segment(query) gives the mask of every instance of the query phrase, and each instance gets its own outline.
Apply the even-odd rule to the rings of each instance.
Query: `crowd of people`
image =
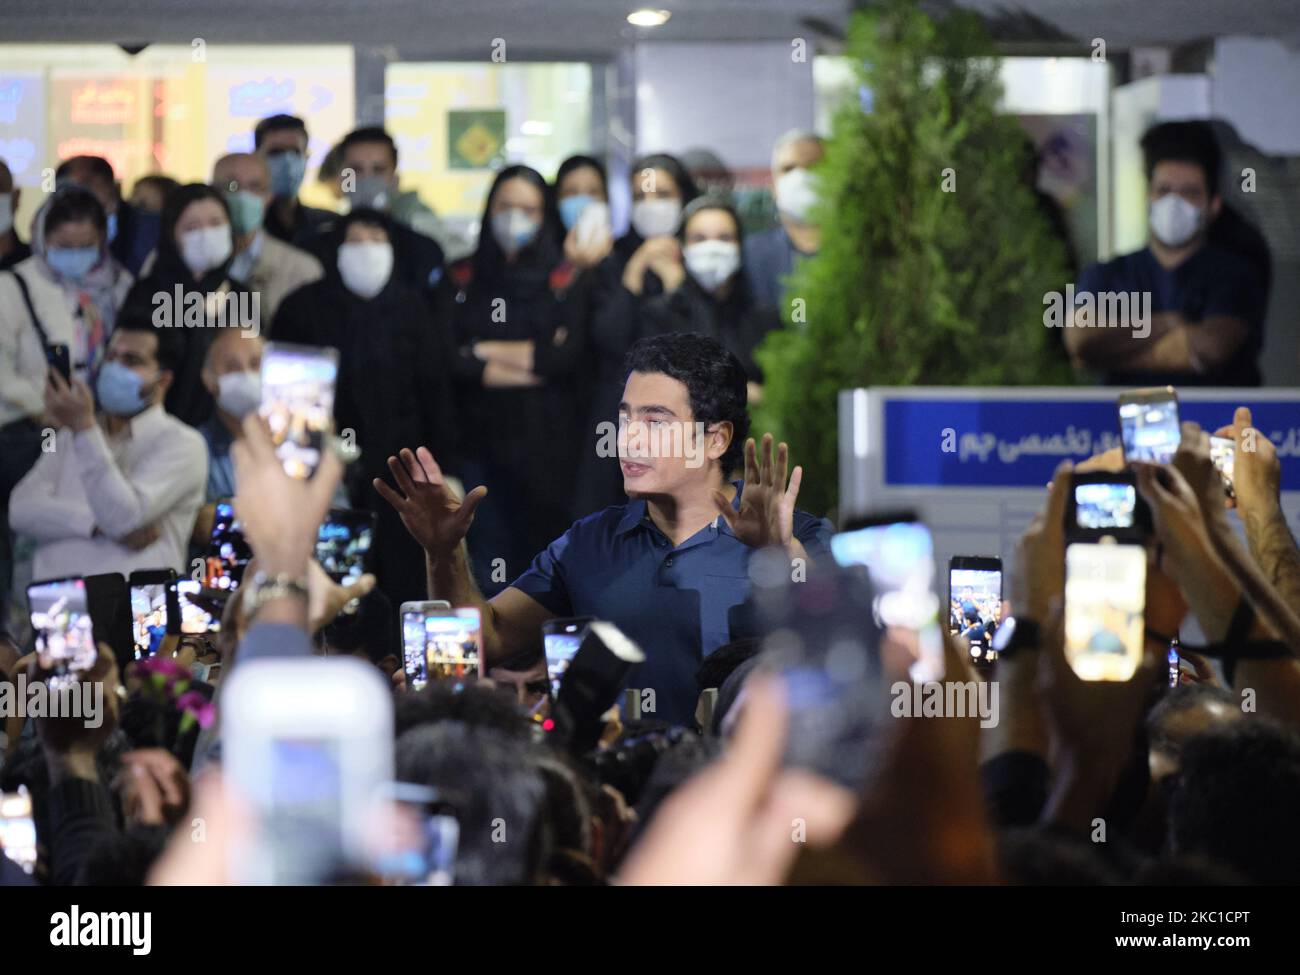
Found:
[[[830,520],[800,509],[798,451],[749,426],[764,380],[753,351],[782,321],[783,287],[796,263],[818,252],[818,137],[793,132],[774,146],[772,172],[780,224],[746,239],[739,212],[723,194],[703,193],[679,158],[655,153],[633,163],[631,229],[614,239],[605,166],[589,155],[568,158],[551,181],[524,164],[500,169],[487,194],[478,242],[465,247],[399,181],[398,145],[380,127],[354,130],[331,153],[344,215],[301,203],[308,133],[302,119],[275,115],[257,124],[254,152],[221,156],[208,184],[144,177],[125,201],[106,161],[85,155],[65,160],[24,244],[9,225],[0,236],[0,560],[6,605],[25,552],[33,580],[169,569],[186,578],[204,559],[218,504],[230,499],[252,558],[240,587],[204,593],[211,634],[149,634],[150,653],[124,667],[105,646],[81,680],[104,683],[109,715],[100,723],[3,715],[0,792],[29,791],[40,853],[30,875],[5,854],[2,883],[225,883],[249,819],[223,769],[222,685],[251,661],[356,656],[392,685],[395,777],[450,800],[460,840],[451,877],[464,884],[883,882],[1272,882],[1295,877],[1300,851],[1289,822],[1300,810],[1300,555],[1281,508],[1278,453],[1242,408],[1215,433],[1236,441],[1235,497],[1226,504],[1206,432],[1188,423],[1172,464],[1132,466],[1155,523],[1148,552],[1144,663],[1129,681],[1081,681],[1066,661],[1062,621],[1066,497],[1072,471],[1124,469],[1118,452],[1061,467],[1023,541],[1008,603],[973,591],[952,595],[943,680],[999,682],[1000,717],[884,721],[872,733],[870,773],[782,761],[810,703],[765,635],[750,560],[773,550],[801,581],[832,577]],[[1066,332],[1064,354],[1113,383],[1258,384],[1268,259],[1222,235],[1218,150],[1195,122],[1158,126],[1146,138],[1151,237],[1143,250],[1085,270],[1078,291],[1148,291],[1155,297],[1149,343],[1084,320]],[[261,362],[268,341],[337,350],[333,425],[354,450],[331,444],[311,478],[289,477],[262,414]],[[546,625],[567,618],[610,621],[641,654],[619,649],[637,706],[605,712],[591,742],[565,734],[542,643]],[[479,628],[452,676],[410,687],[397,607],[428,599],[477,613]],[[370,573],[337,583],[312,558],[320,524],[339,505],[375,513]],[[48,676],[16,612],[0,649],[0,688]],[[880,663],[879,695],[907,675],[913,641],[887,629],[866,649]],[[1172,638],[1193,618],[1212,645],[1182,652],[1195,671],[1171,689],[1165,664]],[[1017,623],[993,670],[973,671],[964,641],[990,642],[1008,610]],[[618,457],[596,447],[607,421],[617,421]],[[194,816],[223,826],[196,845],[187,825]],[[520,842],[497,839],[499,819],[523,829]],[[0,165],[0,197],[18,194]]]

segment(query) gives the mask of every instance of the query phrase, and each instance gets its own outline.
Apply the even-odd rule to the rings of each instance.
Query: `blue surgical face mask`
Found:
[[[265,209],[263,198],[251,192],[241,190],[226,193],[225,198],[230,212],[232,229],[235,234],[242,235],[253,233],[260,228],[263,222]]]
[[[47,249],[45,260],[48,265],[58,276],[74,281],[80,281],[97,262],[100,256],[100,248],[93,246],[75,248],[61,247],[51,247]]]
[[[272,153],[266,157],[270,176],[270,188],[274,196],[280,198],[296,197],[305,175],[307,162],[302,154],[289,150]]]
[[[356,179],[355,186],[347,195],[352,210],[369,208],[384,212],[389,210],[396,195],[396,188],[393,182],[382,176],[367,176]]]
[[[132,417],[141,412],[148,404],[148,398],[142,392],[143,380],[134,371],[115,361],[108,361],[101,366],[96,383],[96,392],[100,407],[107,413],[122,417]]]
[[[558,204],[559,213],[566,230],[572,229],[577,222],[581,214],[589,204],[596,202],[595,198],[589,195],[582,194],[570,196],[560,200]]]

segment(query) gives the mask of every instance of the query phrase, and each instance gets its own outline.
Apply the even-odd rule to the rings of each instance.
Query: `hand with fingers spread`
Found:
[[[450,490],[439,466],[428,449],[420,446],[415,452],[403,448],[397,457],[388,457],[388,465],[396,484],[396,490],[378,477],[373,482],[375,489],[397,512],[406,528],[430,557],[439,558],[451,554],[465,537],[473,520],[475,509],[488,492],[485,486],[476,487],[462,501]]]
[[[342,461],[330,450],[323,450],[321,464],[311,479],[289,477],[276,453],[271,434],[264,418],[254,412],[243,419],[243,437],[232,444],[231,452],[235,465],[238,490],[233,502],[236,515],[242,523],[244,534],[257,558],[260,569],[269,574],[288,574],[300,578],[304,577],[315,547],[318,532],[343,473]]]
[[[794,510],[802,477],[802,468],[796,465],[787,482],[788,460],[788,446],[784,443],[779,444],[774,462],[772,434],[765,434],[762,439],[761,462],[752,438],[746,441],[744,482],[739,510],[735,509],[722,491],[713,491],[715,504],[737,538],[754,549],[776,544],[789,549],[803,549],[793,537]]]

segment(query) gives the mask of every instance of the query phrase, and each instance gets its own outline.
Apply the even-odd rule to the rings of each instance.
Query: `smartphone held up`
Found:
[[[261,365],[262,397],[259,413],[267,420],[275,448],[287,474],[298,479],[307,479],[313,476],[320,463],[332,429],[335,387],[338,371],[339,353],[331,347],[315,347],[269,342],[266,346]]]

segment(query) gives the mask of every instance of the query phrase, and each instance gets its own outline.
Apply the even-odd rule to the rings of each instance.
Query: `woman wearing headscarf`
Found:
[[[401,523],[396,511],[377,496],[372,479],[388,477],[387,458],[405,447],[428,446],[447,474],[457,473],[457,428],[450,374],[455,351],[446,321],[437,321],[424,297],[394,274],[393,224],[387,214],[360,208],[339,219],[340,244],[335,263],[326,267],[324,277],[289,294],[280,305],[273,325],[276,342],[333,347],[340,353],[335,393],[335,430],[351,431],[361,456],[347,474],[348,497],[353,507],[377,512],[378,522],[373,552],[379,585],[394,603],[425,598],[424,554]]]
[[[557,326],[551,345],[540,345],[531,340],[505,340],[490,338],[474,342],[473,351],[476,358],[526,371],[549,383],[564,382],[569,391],[574,425],[568,432],[555,431],[555,439],[568,438],[576,448],[586,440],[586,422],[595,385],[596,365],[589,340],[593,298],[601,264],[612,250],[613,240],[610,228],[606,175],[603,163],[589,155],[573,155],[562,161],[550,190],[560,219],[563,260],[550,275],[551,290],[557,299]],[[590,512],[582,511],[573,516],[578,517]]]
[[[55,191],[33,219],[31,255],[0,275],[0,624],[5,623],[4,594],[8,593],[12,561],[7,506],[12,489],[34,464],[39,454],[43,429],[52,425],[45,417],[44,394],[52,361],[62,362],[63,349],[71,374],[88,379],[100,357],[115,321],[115,308],[131,284],[131,275],[109,254],[106,215],[96,196],[81,187],[68,186]]]
[[[595,269],[589,301],[589,323],[586,330],[587,356],[595,376],[577,467],[573,511],[576,517],[625,500],[622,475],[616,458],[601,457],[596,450],[602,424],[616,422],[623,386],[623,360],[637,336],[636,307],[641,298],[663,293],[662,271],[682,261],[678,236],[683,208],[698,196],[697,188],[683,164],[673,155],[651,154],[634,161],[631,176],[632,205],[630,229],[614,243],[611,252]]]
[[[70,344],[70,361],[74,372],[86,375],[93,373],[115,323],[117,309],[133,283],[131,274],[108,252],[107,220],[101,204],[89,190],[71,184],[58,189],[34,216],[32,228],[32,255],[14,268],[34,292],[46,292],[52,285],[62,293],[64,306],[73,324]],[[49,324],[58,332],[62,328],[57,319]]]
[[[479,582],[487,595],[498,591],[524,571],[533,556],[567,528],[574,459],[573,432],[575,425],[572,390],[565,377],[568,368],[546,360],[562,344],[563,238],[559,217],[544,179],[527,166],[509,166],[498,174],[489,191],[475,254],[450,268],[454,333],[460,351],[456,366],[466,490],[485,483],[490,491],[478,509],[468,540]],[[527,361],[509,363],[485,353],[483,342],[530,342]]]
[[[161,215],[159,244],[152,264],[131,290],[120,312],[121,317],[179,329],[185,341],[181,363],[165,401],[166,411],[195,427],[211,417],[215,403],[201,380],[203,364],[216,327],[244,324],[260,326],[260,296],[229,274],[234,245],[229,210],[223,195],[207,184],[195,183],[180,187],[168,196]]]
[[[700,196],[684,209],[678,236],[681,259],[661,265],[662,292],[641,296],[636,303],[636,337],[673,332],[697,332],[718,340],[742,362],[748,375],[750,404],[757,402],[761,395],[762,374],[753,353],[766,334],[781,325],[777,310],[758,306],[751,294],[742,261],[743,231],[738,213],[728,201]]]

